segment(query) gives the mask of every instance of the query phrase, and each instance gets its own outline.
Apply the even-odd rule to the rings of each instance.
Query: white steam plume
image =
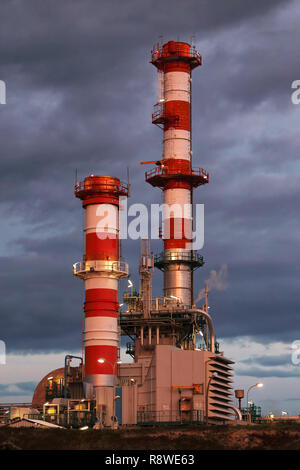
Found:
[[[205,281],[205,285],[208,285],[208,289],[210,290],[214,289],[219,290],[224,290],[228,288],[228,273],[227,264],[222,264],[219,270],[220,271],[212,270],[210,271],[210,275],[208,279]],[[199,291],[196,301],[197,304],[202,298],[206,297],[205,296],[205,288],[204,288]]]

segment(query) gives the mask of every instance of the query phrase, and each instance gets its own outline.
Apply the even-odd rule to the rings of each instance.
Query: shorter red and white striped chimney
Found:
[[[119,280],[128,276],[128,265],[120,260],[119,217],[119,196],[128,196],[128,185],[121,183],[118,178],[106,176],[97,176],[91,175],[75,185],[75,196],[82,200],[84,212],[84,254],[82,262],[74,264],[73,269],[74,275],[84,280],[84,311],[85,317],[83,337],[85,353],[85,382],[89,383],[96,387],[113,387],[117,373],[117,365],[119,346],[118,315],[119,310],[118,295]]]

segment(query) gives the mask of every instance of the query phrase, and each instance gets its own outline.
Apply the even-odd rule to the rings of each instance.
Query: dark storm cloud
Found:
[[[298,55],[299,33],[291,29],[288,21],[294,14],[295,4],[285,1],[175,1],[171,2],[145,1],[25,1],[1,2],[0,57],[0,78],[7,83],[7,105],[0,107],[1,158],[0,186],[1,216],[9,236],[3,236],[0,281],[1,339],[6,340],[8,350],[63,350],[81,347],[82,283],[71,276],[72,264],[82,256],[82,219],[80,203],[72,194],[76,167],[81,179],[90,173],[114,174],[126,180],[126,167],[130,166],[132,188],[130,202],[161,202],[161,192],[144,184],[144,169],[138,162],[159,158],[162,151],[160,130],[151,125],[152,106],[156,98],[156,71],[149,63],[150,49],[162,33],[165,40],[174,39],[189,40],[195,33],[196,43],[203,56],[203,68],[193,73],[193,164],[207,168],[211,174],[211,183],[194,194],[196,202],[205,202],[205,245],[203,253],[207,262],[195,275],[195,290],[200,289],[209,272],[224,263],[228,265],[229,285],[227,291],[211,292],[211,308],[218,336],[228,337],[241,334],[290,340],[297,339],[300,296],[297,281],[299,277],[298,223],[299,172],[297,168],[300,143],[298,132],[292,132],[295,109],[290,100],[290,83],[298,77],[299,66]],[[137,282],[138,241],[123,242],[123,253],[130,263],[133,279]],[[157,274],[154,279],[154,293],[161,294],[162,276]],[[285,12],[284,21],[277,20],[283,8]],[[157,241],[152,248],[158,251],[162,248]]]
[[[286,365],[286,364],[290,365],[291,361],[291,357],[290,353],[285,355],[267,356],[263,356],[255,357],[240,361],[241,363],[245,364],[249,364],[251,365],[256,363],[257,364],[263,366],[277,366]]]
[[[82,286],[80,281],[76,282],[72,277],[72,261],[69,257],[67,250],[63,257],[60,252],[51,254],[51,249],[47,257],[40,252],[37,257],[34,253],[22,256],[17,259],[7,258],[1,258],[1,265],[4,269],[0,277],[2,295],[1,306],[1,338],[6,344],[6,352],[31,350],[32,351],[75,349],[80,344],[82,319]]]

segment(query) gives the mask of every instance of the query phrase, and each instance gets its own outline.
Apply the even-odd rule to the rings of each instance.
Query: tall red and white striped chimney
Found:
[[[104,387],[114,388],[119,347],[118,314],[119,310],[118,295],[118,289],[119,279],[128,276],[128,265],[120,260],[119,217],[119,196],[128,196],[128,185],[120,182],[119,178],[104,176],[97,176],[91,175],[75,185],[75,196],[82,200],[84,212],[84,252],[83,261],[73,265],[73,271],[74,275],[84,280],[84,312],[85,316],[83,337],[85,353],[85,382],[92,384],[95,388]],[[105,404],[109,407],[112,402],[112,398],[108,396]]]
[[[163,159],[158,167],[146,173],[146,181],[153,185],[162,189],[164,193],[164,202],[166,209],[163,215],[164,231],[167,236],[164,240],[164,252],[155,257],[155,266],[163,270],[164,274],[164,296],[169,297],[175,297],[185,306],[191,307],[193,302],[193,270],[203,264],[203,258],[191,248],[191,240],[193,223],[192,196],[193,188],[209,182],[209,174],[201,168],[191,168],[191,71],[201,64],[201,56],[189,43],[169,41],[161,47],[157,44],[152,51],[151,62],[158,70],[160,87],[158,101],[154,108],[152,122],[163,129]],[[180,207],[179,215],[169,210],[175,204]]]

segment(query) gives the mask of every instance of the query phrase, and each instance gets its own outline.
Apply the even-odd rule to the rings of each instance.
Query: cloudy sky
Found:
[[[126,180],[128,166],[132,180],[130,204],[141,202],[161,202],[161,192],[144,183],[144,168],[138,162],[160,158],[162,148],[162,133],[151,122],[152,107],[156,100],[156,69],[149,63],[151,47],[159,40],[193,40],[203,59],[203,66],[193,72],[193,163],[210,171],[210,184],[195,191],[195,202],[205,204],[205,243],[202,253],[207,263],[195,276],[196,291],[200,290],[212,270],[228,273],[222,289],[211,289],[210,304],[216,332],[224,354],[236,361],[236,388],[245,388],[261,379],[265,389],[253,392],[253,401],[262,405],[264,413],[285,411],[300,414],[300,365],[291,363],[292,343],[300,339],[299,307],[300,303],[299,207],[300,191],[299,161],[300,139],[300,107],[291,102],[291,83],[299,78],[300,6],[298,1],[278,0],[167,0],[43,0],[2,0],[0,7],[0,80],[5,81],[7,89],[6,104],[0,106],[1,155],[0,188],[1,241],[0,246],[0,339],[5,342],[7,350],[6,365],[0,365],[0,401],[30,401],[35,384],[51,369],[62,366],[64,354],[81,352],[82,284],[72,277],[72,266],[82,255],[82,216],[80,202],[72,195],[76,168],[81,179],[90,174],[111,174]],[[123,253],[131,267],[132,279],[137,282],[138,242],[123,242]],[[162,274],[156,273],[154,283],[155,294],[161,294]],[[152,248],[156,252],[162,248],[157,241]]]

